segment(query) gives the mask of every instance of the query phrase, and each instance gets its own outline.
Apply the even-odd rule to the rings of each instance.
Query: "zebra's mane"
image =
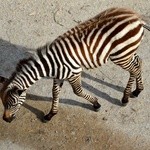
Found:
[[[15,70],[16,73],[21,71],[23,66],[29,63],[29,61],[33,61],[35,59],[31,56],[28,58],[27,58],[20,60],[16,67],[16,72]]]
[[[11,75],[9,79],[5,81],[3,86],[1,90],[2,93],[13,80],[17,74],[18,73],[22,70],[22,68],[26,63],[27,65],[29,61],[33,61],[34,59],[32,56],[31,57],[20,60],[17,65],[15,70]]]
[[[84,23],[81,23],[75,27],[69,30],[65,33],[64,33],[62,37],[69,36],[73,34],[79,33],[83,33],[84,31],[93,29],[95,26],[104,25],[105,25],[106,22],[108,22],[108,20],[112,20],[115,19],[113,14],[111,13],[114,12],[120,14],[124,13],[132,15],[134,15],[139,18],[141,18],[140,15],[139,15],[133,11],[129,9],[125,8],[121,8],[116,7],[112,8],[111,8],[102,12],[94,17],[88,20],[83,22]]]

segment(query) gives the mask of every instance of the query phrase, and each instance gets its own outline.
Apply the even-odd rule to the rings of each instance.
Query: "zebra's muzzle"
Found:
[[[15,115],[13,115],[9,117],[6,117],[4,114],[3,119],[5,121],[11,123],[13,119],[14,120],[15,119]]]

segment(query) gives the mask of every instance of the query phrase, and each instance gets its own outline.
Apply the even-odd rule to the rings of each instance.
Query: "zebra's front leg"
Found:
[[[98,102],[97,98],[96,97],[92,97],[92,96],[84,92],[84,91],[81,84],[81,74],[79,73],[78,75],[74,75],[70,78],[68,80],[72,87],[74,92],[76,95],[84,98],[93,104],[94,110],[97,111],[98,111],[101,106]]]
[[[44,120],[46,121],[50,121],[54,115],[56,115],[58,111],[58,107],[59,99],[60,90],[63,84],[63,80],[54,79],[53,81],[53,85],[52,94],[53,94],[52,107],[50,111],[47,115],[44,116]]]

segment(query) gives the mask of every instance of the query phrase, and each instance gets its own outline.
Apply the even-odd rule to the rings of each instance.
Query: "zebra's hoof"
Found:
[[[129,101],[128,98],[124,98],[124,96],[121,101],[122,102],[122,106],[126,106],[127,105]]]
[[[46,115],[45,115],[43,119],[44,124],[45,123],[51,120],[53,116],[57,114],[58,113],[50,113]]]
[[[130,98],[135,98],[138,97],[134,95],[133,92],[130,94]]]
[[[136,91],[134,91],[130,94],[130,98],[134,98],[138,97],[138,96],[140,92],[139,92],[135,90]]]
[[[48,116],[50,115],[45,115],[43,118],[42,122],[45,123],[46,123],[52,119]]]
[[[93,105],[94,111],[98,112],[100,109],[101,105],[97,102]]]

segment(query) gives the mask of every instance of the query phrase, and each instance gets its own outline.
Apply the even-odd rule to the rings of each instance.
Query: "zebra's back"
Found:
[[[47,69],[48,74],[51,76],[59,78],[65,78],[69,76],[73,73],[77,73],[81,72],[83,66],[88,69],[100,66],[105,63],[106,63],[110,55],[111,60],[117,61],[122,58],[129,57],[134,54],[134,52],[140,44],[143,34],[143,22],[138,14],[131,11],[127,9],[117,8],[112,8],[103,12],[91,19],[82,23],[68,31],[61,36],[60,36],[51,43],[46,46],[45,52],[40,52],[40,57],[44,57],[43,62],[46,66],[46,69],[49,65],[52,70],[51,70]]]

